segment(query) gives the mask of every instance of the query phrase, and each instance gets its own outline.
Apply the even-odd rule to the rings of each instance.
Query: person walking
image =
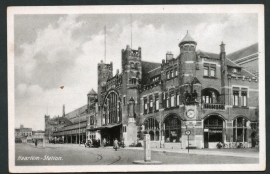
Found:
[[[118,150],[116,149],[120,147],[117,146],[119,146],[117,138],[115,138],[114,143],[114,148],[116,152]]]
[[[35,146],[37,146],[37,142],[38,143],[36,138],[35,141]]]
[[[105,138],[103,140],[103,146],[106,147],[106,144],[107,142]]]

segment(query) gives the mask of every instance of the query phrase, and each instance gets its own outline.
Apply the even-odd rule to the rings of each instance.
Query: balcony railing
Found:
[[[217,104],[209,103],[205,103],[202,105],[202,109],[206,109],[219,110],[225,110],[225,104]]]

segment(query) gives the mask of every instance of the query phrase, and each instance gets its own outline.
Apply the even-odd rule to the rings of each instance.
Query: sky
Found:
[[[55,15],[51,14],[45,15],[15,15],[14,20],[15,56],[14,60],[15,64],[15,127],[22,125],[33,128],[33,130],[40,130],[44,129],[44,115],[47,114],[51,116],[61,116],[63,103],[67,113],[87,103],[87,94],[92,88],[97,92],[97,65],[101,60],[105,61],[104,27],[106,26],[106,63],[113,62],[113,70],[114,74],[118,68],[121,73],[121,50],[126,48],[126,45],[131,45],[131,30],[132,32],[132,49],[142,48],[142,60],[161,63],[167,51],[171,51],[175,57],[179,55],[180,51],[178,45],[188,31],[191,36],[197,41],[197,50],[202,50],[208,52],[219,53],[219,46],[222,41],[226,44],[226,50],[227,54],[231,53],[240,49],[258,42],[258,14],[182,14],[105,14]],[[59,86],[64,86],[63,90]]]

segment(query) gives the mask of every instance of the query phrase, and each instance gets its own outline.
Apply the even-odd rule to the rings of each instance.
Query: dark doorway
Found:
[[[214,143],[223,142],[223,121],[219,116],[215,115],[211,116],[209,116],[204,122],[204,148],[209,148],[209,143]]]

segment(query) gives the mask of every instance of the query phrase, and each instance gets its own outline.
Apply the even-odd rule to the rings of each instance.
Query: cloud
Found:
[[[16,125],[24,124],[37,129],[42,129],[44,125],[44,121],[43,116],[48,112],[52,116],[62,114],[62,105],[65,104],[67,113],[85,104],[87,100],[87,94],[91,88],[97,89],[97,65],[100,61],[105,59],[104,28],[98,28],[96,23],[93,19],[81,18],[75,15],[69,15],[65,16],[61,16],[58,21],[50,24],[44,28],[37,30],[36,39],[32,42],[26,42],[19,46],[22,52],[15,54],[15,86],[16,91],[15,96],[16,105],[15,109],[16,115]],[[161,62],[167,51],[172,51],[175,58],[180,53],[178,45],[186,33],[187,28],[191,35],[198,43],[197,49],[218,53],[220,41],[224,41],[227,44],[226,49],[230,51],[236,50],[257,40],[256,34],[248,37],[246,36],[251,33],[256,33],[255,27],[250,25],[254,23],[254,19],[239,15],[225,17],[218,21],[217,19],[197,20],[197,18],[192,18],[194,21],[182,26],[181,23],[167,25],[166,21],[157,23],[154,21],[146,20],[147,16],[144,17],[145,21],[133,19],[132,28],[132,49],[138,49],[139,45],[142,49],[142,60],[162,63]],[[127,44],[131,45],[131,26],[129,22],[123,20],[124,22],[117,22],[107,25],[106,50],[106,63],[113,62],[114,74],[118,68],[121,72],[121,50],[126,48]],[[91,29],[91,32],[80,32]],[[59,86],[66,86],[60,90]]]

